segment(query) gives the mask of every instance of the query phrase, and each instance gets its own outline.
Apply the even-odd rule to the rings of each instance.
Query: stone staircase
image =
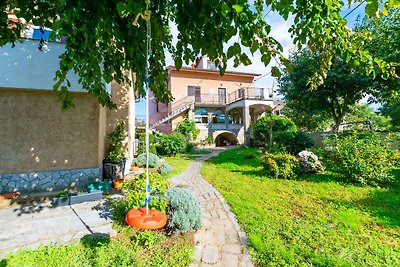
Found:
[[[194,99],[191,97],[186,97],[172,104],[172,110],[168,115],[163,117],[150,125],[149,127],[153,132],[161,134],[156,128],[158,126],[173,118],[178,115],[187,110],[191,108],[194,103]]]

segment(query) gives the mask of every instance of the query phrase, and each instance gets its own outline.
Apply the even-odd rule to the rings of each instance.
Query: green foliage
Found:
[[[165,163],[163,163],[159,168],[160,174],[163,175],[167,174],[173,171],[173,169],[169,164]]]
[[[309,134],[300,131],[296,132],[296,133],[292,139],[290,139],[286,145],[286,148],[288,152],[294,155],[296,155],[300,152],[313,146],[315,144]]]
[[[294,156],[286,153],[282,153],[274,154],[266,152],[260,159],[260,163],[266,173],[267,177],[287,179],[296,178],[299,167],[298,159]]]
[[[146,175],[147,174],[143,173],[133,178],[133,180],[126,182],[121,185],[121,190],[127,190],[126,195],[128,209],[135,208],[139,208],[145,206],[146,192]],[[150,204],[150,208],[159,210],[164,213],[166,212],[166,208],[168,204],[168,200],[164,195],[171,183],[163,176],[154,172],[149,174],[149,182],[151,186],[150,197],[151,195]]]
[[[360,48],[360,43],[369,37],[362,32],[356,37],[346,28],[346,21],[341,14],[345,3],[339,0],[325,1],[322,6],[320,2],[272,1],[212,1],[206,4],[200,4],[196,1],[172,1],[155,2],[150,5],[152,30],[151,35],[152,54],[150,58],[150,75],[152,79],[152,91],[159,102],[167,102],[171,97],[170,90],[166,90],[166,52],[171,53],[177,69],[194,61],[198,55],[208,55],[223,75],[229,60],[233,60],[234,67],[251,64],[251,60],[245,51],[249,49],[251,53],[260,53],[262,62],[267,67],[272,59],[290,70],[290,62],[284,57],[282,45],[270,35],[272,28],[264,19],[266,10],[272,10],[285,20],[294,18],[290,30],[293,37],[293,43],[299,48],[307,46],[316,51],[325,51],[319,67],[309,79],[313,89],[321,85],[330,69],[333,57],[337,54],[348,54],[347,59],[363,72],[386,77],[394,74],[393,65],[372,56],[367,49]],[[6,0],[1,2],[0,25],[0,46],[10,43],[14,44],[19,38],[23,24],[7,21],[7,11],[13,10],[16,16],[37,25],[43,25],[53,30],[52,38],[66,37],[66,50],[60,57],[60,67],[56,74],[55,89],[61,91],[60,100],[64,102],[66,109],[72,102],[68,90],[70,83],[67,78],[67,73],[72,70],[81,77],[80,82],[84,89],[98,97],[99,104],[115,108],[110,96],[105,89],[105,84],[114,80],[119,83],[129,81],[123,70],[132,70],[136,75],[136,89],[144,94],[143,85],[146,73],[146,47],[143,43],[147,36],[146,23],[139,14],[144,14],[145,2],[137,0],[129,1],[112,0],[94,4],[90,1],[78,0],[72,5],[67,1],[24,1]],[[389,7],[398,7],[398,1],[386,0],[382,1],[370,0],[366,6],[366,13],[378,17],[381,11],[384,15]],[[179,32],[177,40],[173,40],[169,23],[176,25]],[[224,45],[234,36],[241,37],[227,49]],[[271,70],[273,77],[280,77],[281,71],[274,65]],[[138,17],[138,28],[131,23]],[[85,20],[77,10],[84,11]]]
[[[184,232],[189,232],[200,229],[202,224],[201,220],[202,216],[200,206],[197,200],[188,192],[186,190],[174,187],[169,190],[166,194],[169,204],[167,215],[168,215],[168,222],[167,227],[172,233],[177,234]]]
[[[342,174],[351,181],[364,185],[368,184],[375,185],[390,181],[392,177],[388,174],[393,167],[390,160],[391,152],[389,148],[389,143],[375,134],[366,134],[362,135],[355,133],[342,137],[335,136],[333,153],[335,160],[335,168],[336,172]]]
[[[361,130],[369,129],[369,125],[367,121],[371,121],[374,131],[385,131],[390,130],[392,126],[391,123],[390,118],[384,116],[378,113],[375,113],[373,109],[369,105],[365,104],[361,105],[357,104],[350,108],[350,112],[346,115],[345,122],[348,123],[353,123],[355,124],[346,125],[346,129],[354,131],[356,130],[360,131]],[[354,123],[359,122],[361,123]]]
[[[179,133],[174,133],[170,134],[164,134],[159,137],[158,140],[156,147],[158,154],[163,155],[171,156],[180,153],[184,152],[186,149],[187,141],[183,135]]]
[[[354,267],[375,266],[400,266],[400,252],[395,244],[398,244],[400,220],[399,214],[400,206],[400,186],[385,188],[355,185],[341,182],[339,176],[331,173],[306,175],[294,180],[284,180],[265,177],[258,158],[247,159],[242,156],[256,149],[242,148],[221,152],[218,156],[204,162],[201,168],[201,175],[221,193],[235,215],[247,237],[252,260],[255,266],[350,266]]]
[[[148,161],[149,167],[154,168],[158,167],[160,164],[160,160],[158,156],[154,154],[150,153],[148,155],[149,159],[149,163]],[[146,154],[144,153],[139,155],[138,154],[137,160],[136,158],[135,164],[140,167],[145,167],[146,165]]]
[[[138,149],[138,154],[146,153],[145,140],[145,129],[143,128],[137,128],[135,129],[136,133],[136,137],[139,141],[140,143]],[[157,136],[157,135],[149,133],[149,153],[157,154],[156,148]]]
[[[207,136],[206,140],[205,138],[205,143],[210,145],[215,144],[215,139],[211,136]]]
[[[22,250],[8,255],[4,260],[0,261],[0,266],[16,266],[35,267],[39,266],[48,267],[66,266],[73,267],[86,267],[93,266],[106,267],[157,266],[164,267],[175,266],[184,267],[190,264],[193,253],[193,243],[185,236],[175,237],[172,242],[166,240],[165,236],[161,234],[143,232],[131,237],[124,233],[120,233],[117,238],[103,237],[105,238],[83,238],[81,242],[68,245],[54,245],[42,246],[33,250]],[[151,253],[148,252],[150,247]]]
[[[270,131],[272,127],[272,141],[273,141],[271,149],[280,150],[284,149],[289,143],[296,135],[297,129],[295,125],[292,120],[286,117],[274,115],[265,116],[257,120],[253,126],[253,138],[256,144],[265,145],[269,147],[270,137]]]
[[[200,130],[196,128],[196,123],[192,120],[187,119],[189,118],[185,118],[184,120],[179,123],[175,131],[185,136],[190,140],[196,140]]]
[[[117,126],[113,132],[108,135],[108,138],[110,143],[108,147],[107,156],[106,154],[106,159],[111,160],[123,160],[125,157],[125,153],[123,145],[123,142],[125,138],[126,133],[125,135],[124,123],[120,122]]]
[[[280,85],[279,92],[285,97],[287,107],[294,111],[290,114],[301,112],[293,116],[298,120],[297,116],[305,116],[306,120],[313,123],[312,119],[320,119],[322,124],[329,116],[334,122],[334,129],[338,129],[340,123],[342,123],[345,116],[350,110],[350,107],[362,99],[366,93],[370,93],[372,83],[370,78],[360,75],[357,71],[353,70],[347,62],[339,57],[335,57],[331,68],[323,84],[312,90],[309,80],[320,67],[323,62],[324,53],[314,52],[308,49],[291,54],[291,59],[293,70],[292,72],[286,72],[284,76],[280,79]],[[302,126],[306,128],[318,128],[312,124]]]
[[[194,143],[190,142],[189,141],[186,145],[186,152],[191,152],[195,149],[196,145]]]
[[[159,234],[155,234],[154,232],[149,230],[145,230],[145,231],[137,233],[136,235],[132,236],[132,243],[134,247],[142,247],[148,249],[152,248],[156,245],[154,244],[160,243],[164,238],[165,240],[165,236]]]
[[[400,101],[398,100],[396,101],[391,101],[387,103],[382,107],[381,111],[384,116],[386,116],[390,117],[392,125],[396,128],[394,129],[398,131],[400,130]]]

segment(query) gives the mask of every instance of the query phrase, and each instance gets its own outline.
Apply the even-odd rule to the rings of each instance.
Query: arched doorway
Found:
[[[239,142],[238,141],[236,137],[233,133],[227,132],[222,132],[224,133],[220,133],[215,139],[215,143],[217,147],[220,146],[235,145]]]

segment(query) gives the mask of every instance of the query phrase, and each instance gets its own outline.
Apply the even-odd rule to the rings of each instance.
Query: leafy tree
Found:
[[[196,140],[200,130],[196,128],[196,125],[194,121],[187,118],[184,119],[184,120],[179,123],[176,129],[176,132],[180,133],[185,136],[189,139],[194,140]]]
[[[295,136],[297,131],[297,127],[296,126],[291,119],[282,116],[272,115],[272,114],[263,117],[257,120],[254,124],[252,129],[253,133],[253,138],[255,142],[264,145],[268,146],[270,149],[275,148],[279,150],[284,148]],[[272,139],[272,147],[269,145]]]
[[[284,95],[287,102],[287,106],[293,110],[301,112],[315,118],[319,116],[323,119],[330,115],[334,122],[333,130],[337,130],[339,126],[343,121],[346,114],[350,111],[350,107],[362,99],[369,90],[371,83],[371,78],[359,75],[359,73],[353,70],[345,61],[338,57],[334,59],[331,69],[326,78],[325,83],[312,90],[309,79],[320,66],[318,65],[324,54],[306,49],[292,54],[291,59],[293,69],[292,73],[286,72],[285,76],[280,79],[280,93]]]
[[[187,65],[198,56],[207,54],[220,68],[221,74],[225,71],[227,59],[233,58],[235,65],[251,63],[243,48],[247,48],[254,54],[257,50],[261,55],[261,59],[266,66],[274,59],[289,68],[289,61],[282,55],[283,47],[279,42],[270,36],[271,26],[264,20],[266,8],[276,12],[286,21],[291,13],[295,20],[290,30],[298,47],[307,46],[314,51],[324,51],[320,59],[319,67],[309,78],[312,89],[321,85],[331,67],[332,60],[337,53],[342,54],[347,53],[346,60],[358,64],[361,71],[366,72],[370,70],[377,75],[394,75],[394,65],[373,57],[359,43],[363,36],[354,36],[346,27],[346,20],[340,15],[344,2],[339,0],[295,1],[285,1],[257,0],[253,2],[242,0],[203,1],[159,0],[101,0],[97,1],[83,0],[67,1],[51,0],[46,1],[32,0],[6,0],[0,2],[0,46],[10,43],[14,44],[19,39],[21,30],[24,26],[22,22],[9,21],[7,15],[11,13],[36,25],[43,25],[53,30],[53,38],[66,36],[66,50],[60,57],[60,67],[55,76],[56,83],[54,88],[60,91],[60,99],[68,106],[71,102],[66,75],[70,69],[79,75],[82,86],[91,93],[97,96],[100,103],[109,107],[115,107],[105,89],[104,83],[114,80],[119,83],[125,80],[124,70],[131,70],[136,73],[136,89],[143,93],[142,86],[145,80],[146,52],[146,22],[142,17],[146,18],[146,1],[149,6],[150,15],[152,53],[149,59],[150,63],[151,88],[158,101],[168,101],[171,93],[166,89],[165,56],[166,50],[172,54],[177,68],[181,67],[184,60]],[[399,0],[369,0],[364,11],[372,17],[386,12],[387,7],[399,7]],[[175,23],[179,32],[174,46],[169,24]],[[233,36],[236,41],[227,50],[223,47]],[[272,75],[281,76],[278,67],[272,67]],[[134,25],[136,17],[140,28]]]
[[[386,103],[381,109],[382,114],[391,118],[392,125],[398,129],[400,128],[400,101],[391,101],[390,103]]]
[[[158,154],[163,155],[172,156],[185,151],[187,146],[187,141],[183,135],[179,133],[173,133],[171,134],[165,134],[161,135],[158,139],[158,144],[157,142],[156,147]]]
[[[370,51],[373,56],[379,57],[387,61],[396,62],[394,66],[397,77],[400,72],[400,9],[390,9],[384,13],[385,15],[375,20],[365,19],[361,24],[356,27],[356,33],[368,37],[359,45],[361,45]],[[395,100],[395,102],[400,100],[400,80],[393,77],[390,77],[386,75],[375,77],[373,96],[383,103],[389,103]]]
[[[370,106],[366,104],[361,105],[357,104],[350,108],[350,112],[346,115],[345,122],[347,123],[362,122],[360,123],[356,123],[346,128],[354,130],[358,130],[365,129],[368,125],[367,121],[370,121],[372,125],[374,130],[382,131],[383,130],[388,130],[392,127],[390,118],[387,117],[375,112]]]
[[[333,122],[332,118],[328,114],[324,113],[318,113],[314,114],[307,110],[301,110],[297,109],[295,105],[291,107],[290,103],[285,105],[285,116],[289,117],[296,125],[300,130],[308,132],[315,131],[322,131],[329,127]]]

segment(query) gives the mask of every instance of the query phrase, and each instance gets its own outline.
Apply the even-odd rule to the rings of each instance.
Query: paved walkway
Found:
[[[24,248],[35,248],[41,245],[45,245],[57,243],[63,244],[79,240],[84,236],[94,234],[99,234],[112,236],[116,232],[112,229],[111,210],[104,200],[90,202],[55,208],[50,205],[50,202],[41,202],[15,206],[11,206],[7,208],[0,209],[0,259],[4,257],[9,253]]]
[[[183,173],[172,178],[171,181],[173,186],[177,186],[186,189],[196,196],[201,205],[203,218],[203,227],[195,233],[194,237],[195,241],[195,257],[194,262],[190,267],[216,266],[227,267],[250,267],[254,265],[251,262],[246,243],[246,236],[240,229],[240,227],[235,217],[219,192],[201,177],[200,172],[200,167],[202,162],[220,153],[223,149],[215,150],[210,154],[204,155],[190,163],[188,169]]]

